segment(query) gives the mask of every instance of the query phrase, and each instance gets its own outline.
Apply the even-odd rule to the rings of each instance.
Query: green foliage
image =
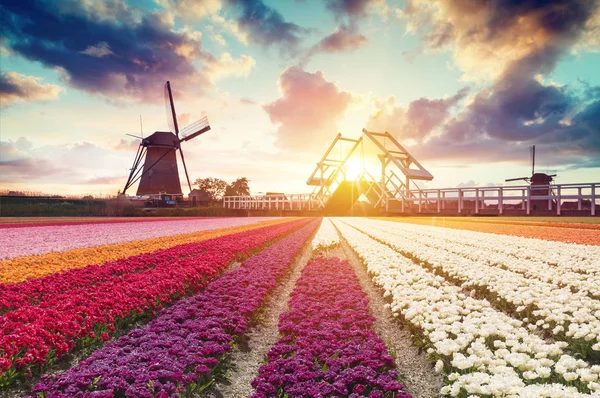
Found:
[[[227,187],[225,192],[225,196],[250,196],[249,180],[245,177],[241,177],[231,183]]]
[[[90,200],[74,199],[52,198],[26,197],[16,197],[2,196],[0,199],[0,216],[7,217],[34,216],[103,216],[107,215],[107,210],[106,201],[102,200]]]
[[[209,177],[208,178],[196,179],[193,185],[198,187],[199,190],[206,192],[209,196],[211,201],[215,202],[221,199],[224,194],[227,187],[227,183],[223,180],[217,178]]]

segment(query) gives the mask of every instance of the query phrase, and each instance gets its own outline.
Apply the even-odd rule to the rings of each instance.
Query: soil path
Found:
[[[395,360],[401,381],[405,386],[405,390],[416,398],[440,398],[439,390],[443,387],[442,377],[433,371],[433,366],[427,359],[425,353],[421,353],[412,343],[411,334],[396,321],[386,303],[381,292],[368,275],[365,267],[347,244],[342,239],[342,244],[335,248],[320,252],[320,255],[348,260],[357,275],[361,287],[369,299],[369,310],[376,319],[374,329],[379,337],[383,339],[391,352],[395,354]],[[246,398],[254,392],[250,382],[257,376],[258,370],[264,362],[267,352],[279,340],[278,322],[279,316],[288,310],[289,295],[293,289],[303,269],[313,254],[308,243],[299,258],[290,268],[290,272],[270,296],[263,310],[263,323],[254,326],[248,330],[244,344],[231,354],[232,369],[227,376],[227,380],[218,380],[210,389],[194,396],[201,398]]]
[[[367,272],[366,268],[347,243],[342,240],[341,248],[345,257],[353,267],[362,289],[369,299],[369,310],[376,319],[373,328],[379,337],[384,340],[390,352],[394,354],[396,366],[400,376],[400,382],[405,385],[404,389],[415,398],[440,398],[439,392],[444,385],[442,377],[434,371],[433,366],[427,359],[425,352],[419,352],[418,348],[413,345],[411,333],[396,321],[391,311],[386,305],[382,291],[376,286]]]
[[[279,339],[278,321],[280,315],[288,310],[289,295],[294,288],[302,270],[313,254],[309,240],[299,257],[291,266],[285,278],[280,282],[278,286],[270,295],[263,309],[261,318],[262,322],[249,329],[246,335],[246,339],[240,347],[232,353],[231,360],[233,368],[227,376],[227,380],[219,380],[208,390],[194,396],[205,398],[246,398],[254,392],[250,382],[257,376],[259,367],[264,363],[267,352]]]

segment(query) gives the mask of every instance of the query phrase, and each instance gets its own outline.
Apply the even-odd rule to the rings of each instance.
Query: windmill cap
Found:
[[[144,146],[160,146],[175,147],[179,147],[179,140],[174,133],[170,132],[157,131],[151,135],[145,138],[145,140],[148,143]]]

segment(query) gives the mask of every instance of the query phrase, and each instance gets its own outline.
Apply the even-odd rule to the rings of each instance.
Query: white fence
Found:
[[[240,196],[227,196],[223,197],[223,205],[225,208],[236,209],[259,210],[288,210],[297,211],[306,210],[311,211],[316,210],[320,210],[320,206],[311,194],[291,194],[289,195],[262,195]]]
[[[395,198],[387,199],[384,205],[387,212],[417,213],[453,213],[462,214],[466,212],[477,214],[490,213],[503,214],[508,210],[520,210],[528,215],[534,210],[554,211],[559,216],[564,209],[568,202],[569,210],[589,210],[591,215],[596,215],[596,211],[600,197],[600,183],[583,183],[579,184],[566,184],[476,187],[433,189],[412,190],[408,198]],[[264,210],[306,210],[310,211],[322,209],[322,205],[310,194],[285,195],[226,196],[223,200],[224,207],[233,209]]]
[[[563,184],[512,186],[472,187],[436,189],[428,189],[412,191],[413,197],[406,199],[399,199],[400,211],[405,212],[408,206],[414,212],[440,212],[451,209],[460,214],[468,209],[479,215],[485,210],[496,209],[498,214],[503,214],[505,210],[522,210],[528,215],[534,210],[545,210],[554,211],[560,216],[566,201],[576,205],[571,210],[589,210],[591,215],[596,215],[597,202],[600,195],[600,183],[583,183],[581,184]]]

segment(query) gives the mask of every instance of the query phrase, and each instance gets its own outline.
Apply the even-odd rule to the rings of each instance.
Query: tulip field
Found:
[[[439,220],[347,217],[331,218],[297,218],[235,217],[219,218],[5,220],[0,225],[0,397],[134,397],[155,398],[194,397],[368,397],[372,398],[487,397],[559,398],[600,397],[600,228],[597,223],[581,224],[495,220],[451,220],[441,225]],[[240,365],[250,355],[257,357],[252,366]]]

